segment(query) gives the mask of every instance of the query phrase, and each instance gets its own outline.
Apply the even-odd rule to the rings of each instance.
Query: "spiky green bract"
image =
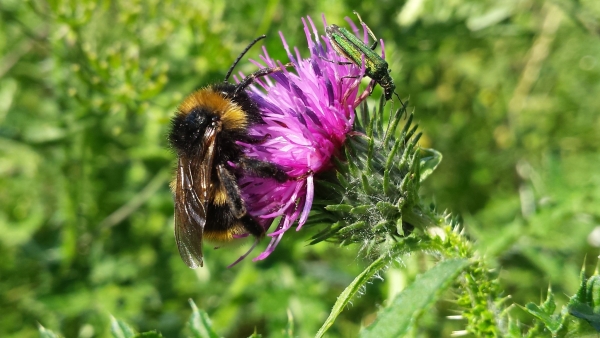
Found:
[[[382,249],[394,243],[401,237],[408,235],[416,229],[422,230],[436,223],[431,214],[423,209],[418,195],[421,181],[420,168],[424,164],[433,171],[441,159],[441,154],[432,150],[421,150],[417,144],[422,134],[417,132],[417,125],[413,123],[413,115],[407,113],[405,105],[394,112],[387,122],[385,118],[384,101],[382,97],[379,105],[370,112],[365,100],[360,108],[353,132],[346,142],[344,160],[336,160],[336,177],[319,180],[314,210],[309,220],[312,224],[325,225],[325,229],[314,236],[312,243],[317,243],[324,240],[339,242],[343,245],[361,243],[369,254],[380,254]]]
[[[580,276],[581,280],[579,289],[575,295],[571,297],[567,307],[569,314],[587,322],[596,332],[600,332],[600,276],[596,273],[588,279],[585,274],[585,269],[582,269]]]

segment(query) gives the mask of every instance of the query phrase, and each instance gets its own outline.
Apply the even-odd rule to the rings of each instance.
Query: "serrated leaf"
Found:
[[[136,332],[127,324],[123,321],[117,319],[112,316],[111,317],[111,333],[114,338],[132,338],[136,336]]]
[[[415,324],[416,319],[423,313],[428,306],[435,302],[441,293],[446,290],[469,263],[466,259],[452,259],[441,262],[433,268],[421,275],[409,286],[396,297],[390,306],[381,312],[374,323],[362,331],[361,330],[360,338],[376,338],[401,337],[412,329]]]
[[[508,337],[519,337],[523,336],[521,332],[521,329],[519,325],[518,321],[515,320],[509,317],[508,320]]]
[[[40,324],[38,324],[39,337],[42,338],[59,338],[60,336],[56,334],[52,331],[48,329],[47,329]]]
[[[541,309],[547,313],[548,314],[553,314],[556,309],[556,304],[554,300],[554,296],[550,287],[549,287],[548,291],[548,295],[546,300],[542,305]]]
[[[422,148],[421,150],[422,154],[420,160],[420,182],[422,182],[430,175],[431,175],[441,162],[443,157],[442,154],[434,149]]]
[[[206,312],[199,309],[193,301],[192,299],[189,299],[190,306],[192,307],[193,311],[188,322],[191,331],[194,338],[219,338],[220,336],[213,330],[211,322],[209,317]]]
[[[536,304],[532,303],[528,303],[523,309],[535,317],[542,322],[549,331],[554,334],[557,334],[560,329],[562,328],[564,317],[557,315],[553,315],[556,308],[556,306],[552,292],[549,290],[548,296],[545,302],[540,307]]]
[[[317,338],[323,337],[325,333],[333,324],[335,320],[359,289],[364,285],[380,270],[386,265],[387,261],[382,256],[369,265],[363,272],[356,277],[353,281],[339,296],[330,313],[330,314],[315,336]]]
[[[555,335],[562,326],[562,322],[561,318],[557,318],[551,315],[546,313],[542,308],[537,305],[533,303],[528,303],[524,308],[526,312],[530,313],[532,315],[542,322],[547,329]]]
[[[581,303],[587,303],[587,279],[585,275],[585,268],[581,268],[583,269],[580,272],[580,285],[575,295],[572,296],[569,301],[569,306],[574,305]]]

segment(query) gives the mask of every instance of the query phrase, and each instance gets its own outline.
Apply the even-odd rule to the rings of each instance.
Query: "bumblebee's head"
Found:
[[[168,137],[170,145],[180,154],[191,154],[199,145],[202,140],[202,136],[205,134],[207,127],[214,123],[216,117],[215,114],[205,107],[195,107],[188,111],[179,111],[174,117],[171,122],[172,126]]]

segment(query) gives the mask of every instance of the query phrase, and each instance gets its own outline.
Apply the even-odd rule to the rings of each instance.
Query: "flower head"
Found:
[[[280,218],[276,228],[269,234],[271,241],[266,250],[253,260],[261,260],[270,255],[285,233],[297,221],[297,231],[306,221],[313,202],[314,192],[314,175],[332,168],[331,158],[339,155],[348,134],[352,129],[355,116],[353,112],[365,95],[359,96],[359,85],[365,71],[364,67],[350,64],[336,53],[325,36],[320,38],[314,23],[307,17],[303,22],[311,57],[303,58],[296,47],[293,54],[281,33],[282,42],[290,60],[294,66],[292,70],[285,69],[258,80],[250,89],[252,98],[258,105],[265,123],[252,126],[250,133],[259,137],[266,136],[265,141],[258,144],[238,143],[244,148],[247,156],[280,165],[292,179],[281,183],[269,178],[243,177],[238,182],[249,213],[266,228],[270,227],[273,219]],[[282,65],[272,59],[263,47],[262,63],[252,61],[260,67],[277,67]],[[347,19],[356,34],[358,30],[351,20]]]

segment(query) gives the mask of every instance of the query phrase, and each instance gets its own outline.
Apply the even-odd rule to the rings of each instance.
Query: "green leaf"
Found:
[[[333,324],[335,320],[359,289],[369,281],[371,277],[384,267],[387,261],[386,261],[383,256],[377,259],[355,278],[351,284],[341,293],[333,307],[331,313],[317,333],[315,337],[318,338],[322,337],[325,333]]]
[[[116,338],[132,338],[136,336],[136,332],[123,321],[119,320],[118,320],[112,316],[111,317],[111,332],[113,337]]]
[[[47,329],[40,324],[38,324],[39,336],[41,338],[59,338],[60,336],[51,331],[52,330]]]
[[[364,215],[368,213],[371,206],[369,205],[362,205],[354,207],[351,211],[350,209],[350,213],[354,215]]]
[[[326,227],[326,228],[315,235],[311,238],[311,242],[308,244],[313,245],[320,242],[325,240],[332,236],[341,228],[342,224],[346,224],[343,222],[338,221],[330,226]]]
[[[547,298],[545,302],[540,306],[536,304],[532,303],[528,303],[523,309],[535,317],[542,322],[549,331],[554,335],[556,335],[563,325],[564,317],[560,315],[553,315],[556,308],[553,293],[549,288]]]
[[[434,149],[422,148],[421,150],[422,154],[420,160],[420,182],[423,182],[427,177],[433,173],[433,172],[442,161],[442,154]]]
[[[467,260],[463,259],[452,259],[441,262],[433,268],[421,275],[409,286],[396,297],[391,305],[380,313],[374,323],[362,331],[361,330],[360,338],[374,338],[400,337],[407,333],[415,324],[416,319],[421,315],[430,304],[434,303],[441,293],[449,287],[457,276],[469,264]]]
[[[600,314],[594,312],[592,308],[586,304],[577,304],[575,305],[570,305],[568,308],[570,314],[578,318],[582,319],[586,321],[598,332],[600,332]]]
[[[344,204],[338,204],[336,205],[329,205],[325,207],[326,210],[334,212],[349,212],[354,208],[352,205]]]
[[[591,304],[590,304],[594,309],[598,309],[600,306],[600,276],[596,275],[592,276],[591,276],[587,283],[588,294],[589,294],[588,298],[590,298]]]
[[[369,182],[367,175],[363,174],[361,174],[361,179],[362,187],[365,192],[365,193],[370,195],[375,194],[375,191]]]
[[[546,313],[542,308],[533,303],[528,303],[524,309],[529,313],[544,323],[545,327],[555,335],[562,326],[562,319],[555,317],[550,314]]]
[[[569,314],[586,321],[598,332],[600,332],[600,312],[598,306],[598,302],[600,301],[599,290],[598,286],[600,281],[600,277],[596,275],[593,276],[588,280],[585,275],[585,270],[582,268],[580,275],[581,282],[580,283],[580,287],[575,295],[570,300],[567,306]]]
[[[397,205],[384,201],[379,201],[381,202],[377,202],[376,206],[377,208],[383,215],[387,219],[395,218],[400,212],[398,209]]]
[[[206,312],[198,308],[191,298],[189,300],[190,306],[192,307],[193,311],[188,322],[191,332],[192,330],[193,337],[198,338],[219,338],[220,336],[213,330],[211,322]]]

